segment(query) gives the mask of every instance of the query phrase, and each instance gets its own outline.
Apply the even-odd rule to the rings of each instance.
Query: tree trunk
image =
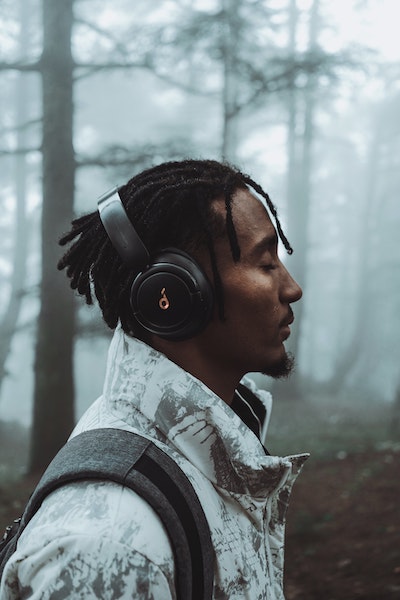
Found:
[[[392,416],[390,426],[390,434],[393,440],[397,440],[400,439],[400,384],[397,388],[394,400],[392,411]]]
[[[294,73],[290,82],[288,93],[287,149],[287,183],[288,223],[288,237],[294,248],[294,255],[290,260],[289,269],[292,275],[297,279],[299,284],[304,285],[299,276],[297,259],[299,254],[304,252],[304,248],[300,247],[301,241],[299,237],[299,213],[303,209],[300,201],[300,172],[299,163],[301,152],[301,145],[297,129],[299,119],[298,92],[296,85],[296,74]],[[291,61],[296,61],[297,46],[296,42],[299,11],[297,7],[297,0],[289,0],[289,20],[288,53]],[[296,304],[296,319],[292,327],[291,337],[287,346],[296,357],[298,353],[299,325],[301,316],[301,305]],[[291,383],[296,387],[295,376],[292,375]]]
[[[357,307],[354,330],[347,347],[341,352],[336,361],[333,374],[329,384],[332,390],[336,391],[346,383],[360,360],[364,358],[363,349],[369,346],[366,338],[369,329],[364,325],[370,322],[370,303],[364,300],[370,297],[371,291],[370,262],[371,248],[372,216],[377,189],[377,185],[381,163],[382,140],[381,135],[381,124],[378,119],[369,143],[368,154],[365,171],[365,202],[360,217],[358,235],[356,239],[357,251],[359,258],[357,272],[358,282],[355,303]]]
[[[289,125],[288,142],[289,164],[288,178],[289,226],[289,239],[294,248],[294,254],[290,262],[291,273],[303,288],[306,284],[307,257],[308,241],[308,228],[310,207],[311,185],[313,130],[313,119],[315,104],[315,86],[314,75],[310,72],[304,93],[303,128],[301,141],[297,139],[295,130],[298,117],[294,90],[289,102]],[[296,307],[296,320],[293,327],[289,347],[294,354],[298,356],[299,350],[300,329],[303,311],[303,305],[301,301]],[[318,24],[318,8],[319,0],[314,0],[311,10],[309,33],[309,51],[315,50],[317,44]],[[295,21],[297,17],[295,2],[291,1],[291,21]],[[292,33],[292,37],[296,34]]]
[[[26,193],[26,159],[24,154],[17,154],[15,160],[15,183],[16,199],[14,235],[13,269],[11,277],[11,288],[8,303],[0,324],[0,390],[6,373],[5,364],[11,347],[11,343],[17,326],[24,291],[26,268],[27,242]],[[27,120],[28,84],[24,73],[19,73],[15,93],[15,104],[16,108],[15,121],[17,126]],[[29,10],[23,5],[23,0],[20,0],[20,31],[19,40],[20,58],[25,59],[27,55]],[[17,128],[17,148],[25,147],[26,134],[24,129]]]
[[[223,0],[222,4],[224,13],[224,22],[225,26],[224,30],[223,49],[223,88],[222,92],[223,122],[221,156],[223,160],[227,160],[233,163],[236,161],[237,137],[237,92],[236,61],[236,48],[239,38],[238,31],[240,26],[239,9],[240,0]]]
[[[287,154],[288,158],[287,169],[287,197],[289,206],[292,206],[295,201],[296,195],[298,172],[297,160],[298,150],[297,145],[298,141],[296,133],[297,110],[296,75],[293,74],[289,83],[288,96],[288,113],[287,136]],[[296,57],[296,39],[298,15],[296,0],[290,0],[289,7],[289,27],[288,48],[289,60],[294,61]]]
[[[73,0],[58,1],[42,0],[43,20],[42,88],[43,102],[43,162],[42,166],[43,184],[42,229],[42,276],[40,292],[41,307],[38,319],[35,365],[35,387],[30,472],[41,471],[68,437],[74,423],[73,349],[74,321],[73,295],[68,288],[65,275],[58,272],[56,266],[60,253],[57,242],[61,233],[69,228],[73,213],[74,179],[75,164],[72,138],[73,134],[73,63],[71,51],[71,36],[73,20]]]

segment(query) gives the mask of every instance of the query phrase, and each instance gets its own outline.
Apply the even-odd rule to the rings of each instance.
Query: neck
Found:
[[[201,381],[225,402],[229,405],[232,403],[235,391],[241,379],[244,374],[239,375],[231,370],[227,364],[225,369],[220,362],[210,361],[208,353],[203,351],[201,344],[193,343],[193,340],[177,342],[171,342],[154,336],[151,344],[155,349],[164,354],[172,361],[186,371]]]

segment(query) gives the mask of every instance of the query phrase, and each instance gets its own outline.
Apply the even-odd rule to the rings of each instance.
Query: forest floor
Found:
[[[400,598],[400,452],[388,448],[379,452],[366,452],[348,455],[336,460],[308,462],[295,485],[288,515],[286,557],[286,600],[394,600]]]
[[[287,600],[394,600],[400,597],[400,442],[387,439],[387,424],[375,414],[369,414],[368,422],[344,411],[340,418],[323,409],[315,415],[315,407],[302,407],[300,411],[284,403],[278,411],[278,416],[271,428],[270,450],[280,451],[290,438],[291,453],[311,450],[311,455],[295,485],[288,513],[286,556],[285,591]],[[35,482],[34,478],[20,477],[17,462],[11,470],[9,465],[17,459],[8,440],[7,451],[10,455],[7,468],[3,465],[6,458],[3,442],[6,438],[19,441],[19,448],[26,445],[26,436],[14,434],[0,437],[0,531],[18,516]]]

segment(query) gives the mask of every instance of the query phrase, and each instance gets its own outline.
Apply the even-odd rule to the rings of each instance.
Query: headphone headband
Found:
[[[120,198],[119,193],[120,188],[115,187],[98,198],[98,207],[100,218],[107,233],[113,245],[122,259],[124,263],[136,273],[143,270],[149,263],[149,255],[148,251],[138,235],[128,216]]]

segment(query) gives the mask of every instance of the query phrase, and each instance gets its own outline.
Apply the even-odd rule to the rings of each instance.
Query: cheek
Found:
[[[252,270],[248,269],[235,272],[232,277],[226,278],[223,284],[224,293],[225,313],[226,318],[229,319],[230,315],[235,319],[237,325],[240,326],[240,322],[250,323],[262,320],[261,326],[265,328],[270,320],[271,326],[279,321],[279,300],[275,284],[271,276],[266,275],[258,270]]]
[[[239,328],[246,328],[250,331],[251,329],[253,335],[259,332],[262,336],[268,330],[276,330],[279,324],[280,316],[279,307],[275,300],[271,298],[268,294],[261,294],[254,290],[254,293],[239,294],[231,290],[229,297],[226,298],[225,309],[225,314],[228,322],[233,323]]]

